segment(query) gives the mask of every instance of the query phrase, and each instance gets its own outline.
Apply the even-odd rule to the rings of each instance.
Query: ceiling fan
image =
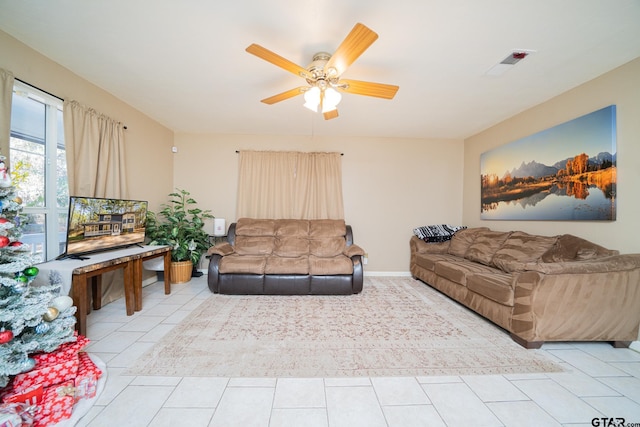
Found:
[[[304,78],[308,85],[295,88],[262,100],[262,102],[270,105],[299,95],[304,94],[305,102],[304,106],[316,112],[322,111],[325,121],[338,117],[337,105],[341,99],[341,92],[390,99],[394,97],[399,87],[392,85],[347,79],[341,79],[342,75],[348,68],[378,37],[377,33],[358,22],[337,49],[333,55],[325,52],[320,52],[315,54],[310,65],[306,69],[257,44],[251,44],[246,51],[300,77]]]

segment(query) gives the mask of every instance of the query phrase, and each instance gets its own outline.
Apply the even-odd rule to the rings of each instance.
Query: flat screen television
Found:
[[[74,258],[81,259],[92,253],[121,248],[144,243],[146,220],[148,205],[147,201],[72,196],[69,199],[69,206],[67,222],[66,251],[56,259]]]

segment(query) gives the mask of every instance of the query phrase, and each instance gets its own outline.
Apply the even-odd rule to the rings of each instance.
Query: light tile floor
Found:
[[[171,295],[164,295],[162,282],[144,287],[143,310],[132,316],[125,316],[124,300],[115,301],[88,315],[88,336],[92,341],[87,350],[107,364],[108,374],[104,389],[95,404],[77,425],[90,427],[109,426],[222,426],[318,427],[433,426],[572,426],[618,425],[601,418],[624,418],[626,423],[640,425],[640,353],[630,349],[615,349],[605,343],[546,343],[543,348],[547,355],[565,366],[566,371],[561,373],[475,376],[365,378],[239,378],[127,376],[123,374],[127,367],[159,340],[204,300],[212,295],[206,287],[206,275],[184,284],[173,284]]]

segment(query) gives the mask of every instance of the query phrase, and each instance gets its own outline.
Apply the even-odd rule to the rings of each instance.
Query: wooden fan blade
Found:
[[[307,70],[300,66],[267,49],[257,44],[252,44],[246,48],[246,51],[283,69],[292,73],[300,77],[307,78],[308,74]]]
[[[262,102],[271,105],[278,102],[294,97],[303,93],[306,87],[298,87],[264,99],[260,101]]]
[[[377,83],[353,80],[340,80],[338,83],[337,89],[348,93],[369,96],[390,99],[394,97],[400,86]],[[347,87],[342,87],[345,83]]]
[[[361,23],[357,23],[331,57],[325,66],[325,72],[331,76],[340,76],[378,37],[376,33]],[[335,69],[335,74],[333,74],[332,69]]]
[[[325,120],[328,120],[339,117],[338,116],[338,110],[337,109],[324,113],[323,114]]]

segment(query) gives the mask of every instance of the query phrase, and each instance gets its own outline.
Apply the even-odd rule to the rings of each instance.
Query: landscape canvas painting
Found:
[[[612,105],[481,154],[481,219],[492,220],[551,220],[612,221],[616,219],[616,106]]]

